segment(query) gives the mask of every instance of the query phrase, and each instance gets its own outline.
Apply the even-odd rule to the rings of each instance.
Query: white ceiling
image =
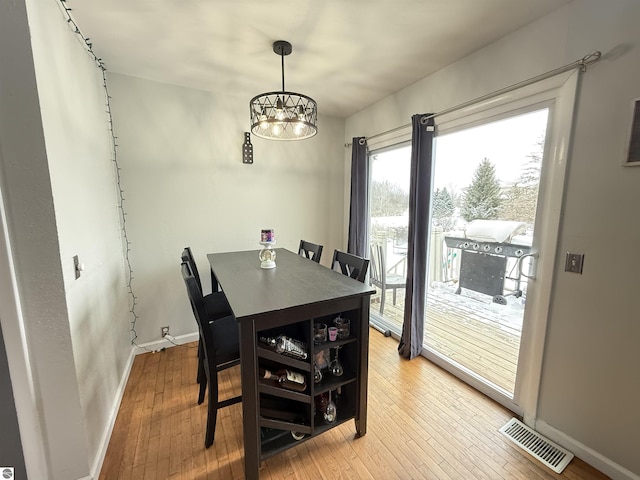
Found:
[[[219,92],[238,92],[249,97],[265,92],[281,89],[281,61],[272,48],[273,41],[281,39],[293,43],[293,53],[285,58],[285,89],[313,97],[318,103],[320,115],[348,116],[566,4],[572,0],[177,0],[68,0],[66,4],[84,36],[89,37],[95,53],[110,71],[178,85]]]

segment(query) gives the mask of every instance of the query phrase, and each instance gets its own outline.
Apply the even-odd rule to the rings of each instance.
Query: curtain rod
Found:
[[[500,95],[532,84],[574,69],[579,68],[581,72],[586,71],[586,67],[600,60],[602,55],[600,51],[594,51],[579,60],[523,81],[514,84],[446,109],[428,116],[425,119],[433,118],[442,115],[467,107],[479,102],[493,98]],[[409,123],[365,138],[369,140],[401,130],[411,126],[413,124]],[[350,147],[352,143],[346,143],[344,147]]]

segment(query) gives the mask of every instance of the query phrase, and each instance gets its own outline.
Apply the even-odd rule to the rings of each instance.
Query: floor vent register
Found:
[[[545,438],[515,418],[512,418],[508,423],[498,430],[510,440],[557,473],[561,473],[574,457],[574,455],[556,444]]]

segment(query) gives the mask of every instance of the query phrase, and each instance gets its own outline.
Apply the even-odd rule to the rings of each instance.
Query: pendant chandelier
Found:
[[[250,108],[251,132],[258,137],[274,140],[296,140],[309,138],[317,134],[317,103],[311,98],[302,94],[285,91],[284,70],[284,57],[292,52],[292,46],[288,41],[278,40],[273,43],[273,52],[281,56],[282,82],[282,92],[269,92],[261,94],[251,99]]]

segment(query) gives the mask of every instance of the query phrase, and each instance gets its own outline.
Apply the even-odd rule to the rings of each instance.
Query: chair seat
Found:
[[[384,309],[387,288],[393,290],[393,304],[396,305],[397,289],[406,288],[406,278],[402,275],[387,271],[385,252],[386,247],[379,244],[370,245],[371,255],[371,283],[380,289],[380,315],[384,315]]]
[[[233,316],[228,316],[212,321],[208,324],[212,331],[214,338],[219,339],[214,346],[216,356],[216,360],[218,365],[224,364],[238,359],[239,345],[239,335],[237,322]]]
[[[385,278],[386,282],[385,281],[387,288],[391,288],[394,286],[404,287],[406,282],[406,278],[404,276],[396,274],[387,273]]]

